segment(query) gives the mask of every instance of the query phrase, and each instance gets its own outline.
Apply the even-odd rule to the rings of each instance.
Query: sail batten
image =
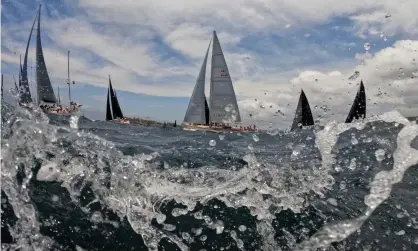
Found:
[[[292,125],[291,130],[294,130],[300,128],[304,126],[310,126],[314,125],[314,121],[310,107],[308,100],[303,90],[302,89],[300,96]]]
[[[41,42],[40,27],[40,21],[41,17],[40,14],[41,10],[41,6],[39,6],[38,18],[37,35],[36,59],[36,73],[37,85],[38,103],[46,102],[47,103],[55,103],[57,102],[51,82],[49,77],[44,58],[43,53]]]
[[[221,123],[225,121],[236,122],[241,122],[241,119],[236,97],[229,72],[220,43],[215,31],[213,31],[212,52],[211,77],[210,88],[210,122]]]
[[[366,117],[366,97],[364,85],[362,81],[361,81],[359,89],[357,93],[354,101],[346,120],[345,123],[350,123],[355,119],[361,119]]]
[[[207,109],[207,103],[205,93],[205,86],[206,70],[208,54],[211,43],[211,40],[206,52],[205,57],[200,70],[189,104],[185,115],[184,122],[198,124],[208,124],[207,115],[206,113]]]

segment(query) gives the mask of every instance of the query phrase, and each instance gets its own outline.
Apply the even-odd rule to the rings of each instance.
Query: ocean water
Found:
[[[253,134],[197,132],[184,131],[180,128],[145,127],[90,120],[83,117],[46,116],[37,110],[31,111],[2,104],[1,192],[2,250],[332,250],[418,250],[418,126],[393,111],[358,123],[346,124],[331,121],[323,127],[289,133],[276,130]]]

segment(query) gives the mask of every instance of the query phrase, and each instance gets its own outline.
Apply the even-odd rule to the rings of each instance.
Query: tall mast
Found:
[[[70,77],[69,62],[70,52],[68,49],[68,84],[67,82],[69,89],[69,100],[71,103],[71,84]]]
[[[3,98],[3,72],[1,75],[1,98]]]

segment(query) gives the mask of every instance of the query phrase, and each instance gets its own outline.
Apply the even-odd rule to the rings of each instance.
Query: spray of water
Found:
[[[229,207],[247,207],[258,220],[257,229],[263,238],[263,250],[280,250],[274,239],[274,231],[272,221],[277,210],[289,209],[297,213],[306,206],[305,194],[313,192],[322,197],[326,190],[331,188],[334,181],[329,172],[334,159],[331,152],[340,134],[353,126],[360,129],[365,125],[361,123],[351,125],[330,123],[321,131],[317,133],[316,143],[322,155],[322,164],[317,168],[295,169],[285,163],[271,164],[260,163],[254,153],[242,157],[249,165],[236,171],[207,166],[196,169],[177,168],[159,169],[147,163],[159,154],[126,156],[116,149],[115,145],[95,135],[78,131],[78,117],[70,118],[70,129],[48,124],[48,118],[35,108],[30,112],[25,109],[18,108],[13,116],[3,125],[2,157],[3,165],[1,186],[8,196],[19,221],[11,231],[21,247],[36,247],[45,248],[51,245],[52,241],[39,233],[39,223],[28,193],[27,184],[33,176],[31,167],[41,164],[35,179],[45,181],[60,181],[76,202],[84,184],[90,183],[97,199],[117,213],[121,218],[126,217],[134,230],[141,235],[150,250],[157,250],[158,242],[164,237],[171,239],[183,250],[188,250],[188,246],[182,242],[194,238],[187,233],[182,234],[183,240],[169,231],[175,227],[165,223],[163,231],[150,224],[153,218],[164,225],[165,215],[160,212],[159,205],[171,199],[186,206],[185,211],[178,210],[172,213],[181,215],[193,210],[198,202],[204,204],[214,198],[221,200]],[[370,214],[390,193],[391,185],[399,181],[407,168],[416,162],[418,154],[408,145],[418,131],[416,125],[411,124],[397,113],[388,113],[374,120],[396,121],[406,125],[398,137],[398,148],[394,155],[396,161],[392,172],[378,174],[373,182],[370,195],[364,199],[369,208],[363,216],[352,220],[328,225],[298,247],[301,250],[325,246],[332,242],[344,239],[359,227]],[[222,222],[214,221],[203,215],[207,226],[221,233],[225,230]],[[22,184],[18,184],[15,178],[18,172],[19,166],[25,166]],[[235,232],[230,231],[231,237],[242,246]],[[103,221],[103,218],[93,214],[91,221]]]

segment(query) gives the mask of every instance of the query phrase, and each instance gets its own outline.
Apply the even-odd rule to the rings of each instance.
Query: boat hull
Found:
[[[232,132],[243,133],[251,133],[258,132],[258,130],[247,130],[234,127],[223,127],[215,126],[199,125],[195,125],[183,124],[183,130],[188,131],[206,131],[218,133]]]

